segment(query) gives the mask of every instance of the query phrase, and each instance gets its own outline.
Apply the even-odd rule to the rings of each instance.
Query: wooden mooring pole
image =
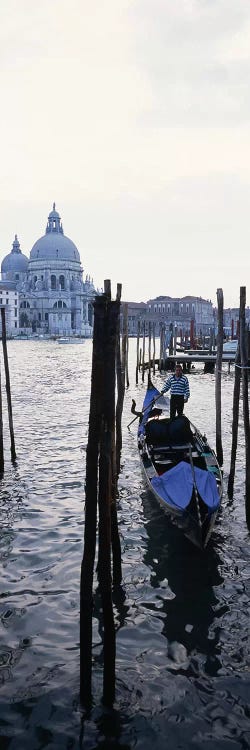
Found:
[[[223,289],[217,289],[218,320],[217,348],[216,367],[215,390],[216,412],[216,450],[218,462],[221,467],[223,464],[223,453],[221,431],[221,372],[222,364],[223,342]]]
[[[250,449],[250,438],[249,415],[248,386],[248,356],[246,342],[246,321],[245,317],[246,295],[246,287],[240,287],[240,346],[241,360],[242,382],[243,414],[245,439],[245,452],[246,464],[245,487],[245,498],[246,520],[249,530],[250,528],[250,457],[249,453]]]
[[[144,319],[143,324],[143,336],[142,355],[142,382],[144,382],[145,372],[145,344],[146,328],[146,324]]]
[[[99,512],[99,537],[98,576],[102,604],[104,669],[103,674],[103,700],[106,706],[112,706],[115,694],[115,631],[112,598],[111,547],[113,552],[113,580],[121,582],[121,556],[118,549],[117,538],[119,539],[115,501],[116,486],[115,411],[115,389],[118,319],[120,312],[120,294],[118,289],[116,302],[111,302],[111,287],[109,281],[104,281],[105,294],[95,299],[94,306],[94,324],[91,391],[86,473],[86,500],[84,550],[81,571],[80,602],[80,698],[83,705],[90,705],[91,701],[92,633],[93,586],[96,545],[97,507]]]
[[[2,404],[2,397],[1,376],[1,368],[0,371],[0,476],[2,476],[4,472],[4,456],[3,437],[3,425]]]
[[[231,501],[233,497],[234,482],[237,450],[238,434],[239,408],[240,392],[241,370],[241,363],[240,346],[238,342],[238,344],[235,361],[235,377],[234,382],[233,405],[232,435],[231,457],[229,477],[228,480],[228,496]]]
[[[138,384],[138,380],[139,364],[139,356],[140,338],[140,322],[138,319],[137,330],[137,351],[136,370],[136,384]]]
[[[12,410],[11,393],[10,380],[7,348],[6,333],[6,329],[5,308],[1,306],[1,313],[2,335],[2,342],[4,362],[6,383],[6,390],[8,411],[9,425],[10,434],[11,452],[11,456],[12,462],[16,462],[16,455],[14,433],[13,421]]]

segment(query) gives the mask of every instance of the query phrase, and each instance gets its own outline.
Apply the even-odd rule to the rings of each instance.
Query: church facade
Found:
[[[28,259],[21,251],[19,242],[16,235],[11,252],[3,260],[1,266],[2,288],[10,286],[17,291],[19,299],[19,330],[31,330],[42,335],[67,336],[71,335],[88,337],[92,336],[93,314],[93,309],[92,305],[94,297],[97,293],[89,276],[83,282],[83,272],[77,247],[64,233],[60,216],[53,203],[53,209],[49,214],[45,234],[34,243]]]

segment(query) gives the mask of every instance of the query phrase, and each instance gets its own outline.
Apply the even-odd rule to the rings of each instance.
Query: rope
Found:
[[[235,363],[235,367],[237,367],[241,369],[250,369],[250,366],[246,365],[240,365]]]

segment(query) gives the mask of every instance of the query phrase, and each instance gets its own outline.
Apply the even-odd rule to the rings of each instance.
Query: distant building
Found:
[[[184,297],[173,298],[169,296],[161,296],[151,299],[147,303],[147,310],[148,318],[155,322],[157,330],[159,334],[161,324],[175,327],[184,334],[186,331],[190,331],[191,321],[193,321],[196,335],[209,335],[210,329],[214,327],[214,309],[211,300],[206,300],[201,297],[187,295]]]
[[[77,247],[64,233],[60,216],[53,203],[53,209],[49,214],[45,234],[34,243],[28,259],[21,251],[19,242],[16,236],[10,253],[3,259],[1,267],[2,283],[12,282],[19,295],[19,321],[21,329],[30,329],[41,334],[46,334],[60,336],[69,335],[92,336],[93,312],[92,304],[96,291],[92,281],[88,275],[83,282],[83,272]]]
[[[147,304],[143,302],[121,302],[121,331],[122,329],[124,315],[124,311],[125,305],[127,305],[128,317],[128,336],[137,336],[138,328],[138,322],[145,320],[147,313]]]
[[[223,314],[223,321],[224,331],[225,335],[233,338],[238,335],[239,327],[239,307],[235,308],[228,308],[224,309]],[[250,328],[250,308],[246,306],[245,311],[246,325]]]
[[[5,309],[6,331],[8,336],[12,336],[16,334],[19,328],[19,294],[16,288],[15,282],[7,281],[0,281],[0,307],[4,307]],[[0,334],[1,332],[1,318],[0,320]]]

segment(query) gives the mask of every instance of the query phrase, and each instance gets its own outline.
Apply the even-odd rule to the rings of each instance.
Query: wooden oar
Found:
[[[137,414],[134,418],[127,426],[128,429],[133,423],[134,422],[145,413],[148,409],[152,407],[155,402],[164,394],[160,393],[158,396],[153,399],[152,400],[142,411],[137,413]],[[134,405],[137,403],[133,400],[132,400]]]

